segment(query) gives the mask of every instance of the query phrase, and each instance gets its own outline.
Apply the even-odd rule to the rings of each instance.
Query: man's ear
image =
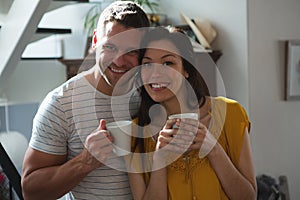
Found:
[[[97,31],[96,28],[93,32],[92,45],[92,49],[95,50],[97,45]]]

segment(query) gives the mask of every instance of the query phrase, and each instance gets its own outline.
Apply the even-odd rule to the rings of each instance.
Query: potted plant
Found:
[[[93,53],[93,51],[90,46],[92,39],[94,29],[98,26],[97,25],[98,19],[102,11],[101,4],[102,3],[97,3],[91,7],[87,12],[85,16],[84,23],[84,28],[87,32],[88,36],[87,42],[87,46],[85,52],[85,56],[86,56]],[[159,6],[158,0],[128,0],[138,4],[145,10],[152,26],[158,26],[162,24],[166,19],[166,15],[157,13]],[[121,0],[124,1],[129,1],[127,0]]]
[[[158,0],[152,1],[154,0],[129,0],[138,4],[145,9],[148,15],[149,19],[153,26],[155,26],[160,25],[160,21],[163,20],[165,20],[165,15],[159,14],[157,13],[159,6]],[[88,35],[92,37],[93,31],[96,28],[98,19],[101,12],[101,2],[100,4],[96,4],[89,9],[85,16],[84,23],[84,29],[88,31]],[[127,0],[123,0],[121,1],[125,1]],[[147,10],[149,11],[151,12],[147,12]]]
[[[100,4],[95,4],[88,10],[85,16],[84,23],[84,29],[87,30],[87,33],[90,38],[93,34],[94,29],[96,28],[99,16],[101,12],[101,8]]]

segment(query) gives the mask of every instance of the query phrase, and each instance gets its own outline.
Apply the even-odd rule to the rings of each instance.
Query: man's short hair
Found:
[[[137,4],[131,1],[116,1],[111,4],[106,8],[104,10],[101,14],[99,18],[98,25],[98,27],[101,27],[108,22],[115,21],[124,26],[128,28],[136,28],[149,27],[150,25],[149,19],[143,9]]]

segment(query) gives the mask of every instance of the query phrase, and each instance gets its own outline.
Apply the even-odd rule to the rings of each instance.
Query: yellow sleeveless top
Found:
[[[221,184],[218,179],[207,158],[200,159],[198,155],[199,151],[194,150],[187,155],[182,155],[174,162],[167,166],[168,186],[169,200],[211,200],[209,199],[218,200],[226,200],[228,198],[222,188]],[[242,106],[237,101],[222,97],[212,98],[211,109],[211,122],[209,130],[219,142],[235,166],[237,166],[239,161],[241,148],[242,148],[244,132],[246,127],[250,130],[250,123],[247,114]],[[151,152],[155,151],[155,143],[152,138],[144,138],[145,152]],[[145,173],[144,175],[146,183],[149,181],[150,173]]]

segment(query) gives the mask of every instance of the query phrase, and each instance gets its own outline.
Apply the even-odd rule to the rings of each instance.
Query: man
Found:
[[[147,16],[141,8],[132,2],[117,1],[113,3],[104,10],[99,18],[97,30],[94,35],[93,45],[96,49],[96,65],[86,73],[78,75],[65,83],[48,94],[41,105],[34,119],[32,137],[24,159],[22,179],[23,198],[33,200],[57,199],[66,194],[68,199],[132,199],[126,171],[116,170],[118,165],[113,165],[121,160],[108,158],[112,155],[112,144],[113,138],[105,131],[106,121],[114,121],[114,113],[117,113],[119,118],[127,117],[128,112],[118,111],[112,111],[111,101],[115,85],[126,72],[138,65],[138,53],[139,45],[143,32],[136,28],[149,27],[149,22]],[[129,102],[130,95],[124,95],[119,98]],[[133,105],[130,111],[137,111],[134,107],[139,102],[133,100]]]

